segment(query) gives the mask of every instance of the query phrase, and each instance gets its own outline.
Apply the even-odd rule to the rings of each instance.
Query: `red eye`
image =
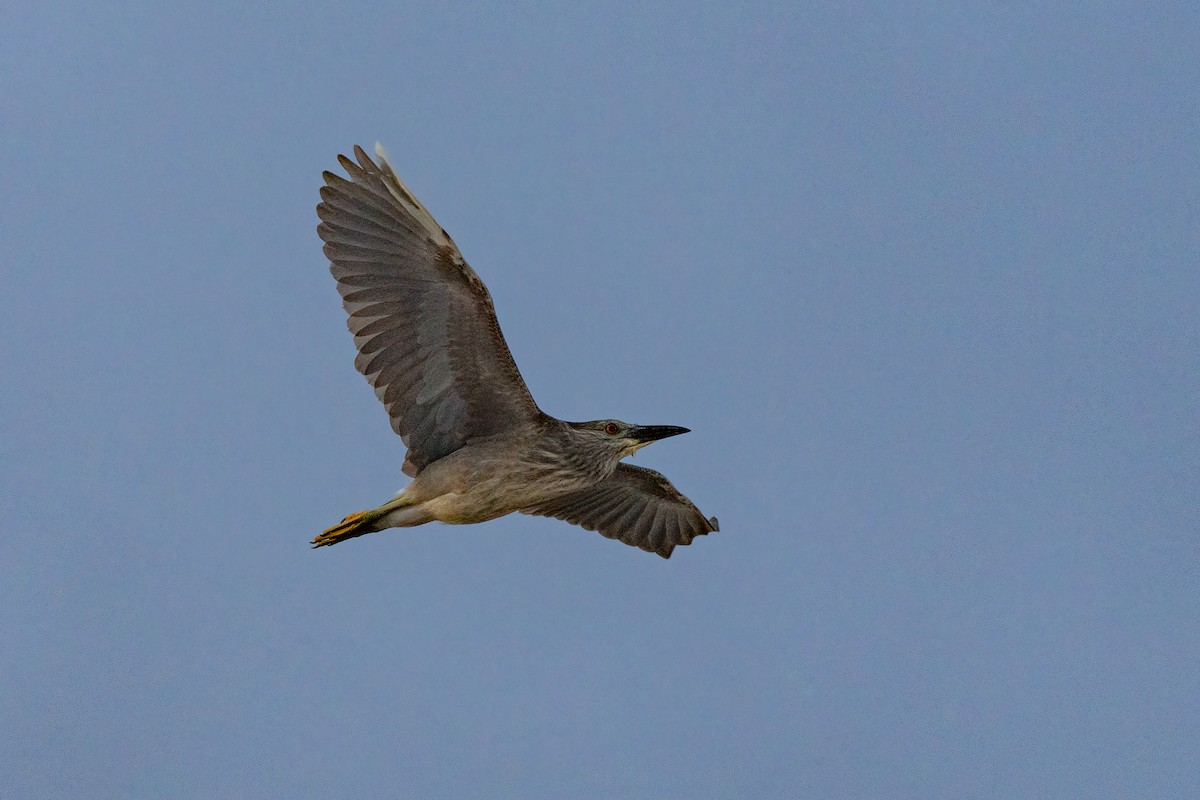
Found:
[[[604,427],[604,432],[610,436],[615,435],[620,431],[619,426],[614,422],[608,422]]]

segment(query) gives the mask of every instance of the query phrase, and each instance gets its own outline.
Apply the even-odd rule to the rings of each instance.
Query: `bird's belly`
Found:
[[[450,493],[425,501],[421,505],[436,521],[452,524],[471,524],[490,520],[512,512],[515,508],[506,508],[497,502],[489,501],[472,493],[462,494]]]
[[[424,501],[421,505],[435,520],[451,524],[472,524],[497,518],[544,501],[551,495],[587,486],[588,481],[581,481],[579,487],[569,484],[557,485],[558,492],[548,492],[544,486],[514,486],[511,481],[485,479],[461,492],[449,492]]]

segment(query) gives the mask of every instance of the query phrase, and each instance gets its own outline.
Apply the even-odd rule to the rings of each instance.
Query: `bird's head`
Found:
[[[631,455],[641,448],[655,441],[677,435],[689,432],[689,429],[677,426],[655,425],[646,426],[627,423],[619,420],[609,419],[570,424],[572,428],[584,434],[614,455],[618,459]]]

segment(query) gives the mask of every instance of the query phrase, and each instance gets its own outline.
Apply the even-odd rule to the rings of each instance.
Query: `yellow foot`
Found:
[[[338,524],[326,530],[312,541],[313,547],[330,546],[346,539],[353,538],[368,532],[358,530],[366,520],[367,512],[363,511],[348,515]]]

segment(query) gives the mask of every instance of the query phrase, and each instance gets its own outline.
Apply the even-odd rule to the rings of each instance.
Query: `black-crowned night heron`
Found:
[[[356,364],[388,411],[393,428],[409,448],[402,470],[413,479],[391,502],[349,516],[313,540],[317,548],[388,528],[413,526],[432,521],[461,524],[482,522],[514,512],[558,518],[667,558],[675,547],[718,529],[716,518],[707,518],[659,472],[619,462],[651,442],[688,431],[678,426],[638,426],[613,419],[565,423],[542,412],[527,389],[502,335],[488,290],[446,233],[397,176],[377,144],[378,166],[357,146],[356,161],[338,156],[350,179],[325,171],[317,227],[347,312],[358,353]]]

